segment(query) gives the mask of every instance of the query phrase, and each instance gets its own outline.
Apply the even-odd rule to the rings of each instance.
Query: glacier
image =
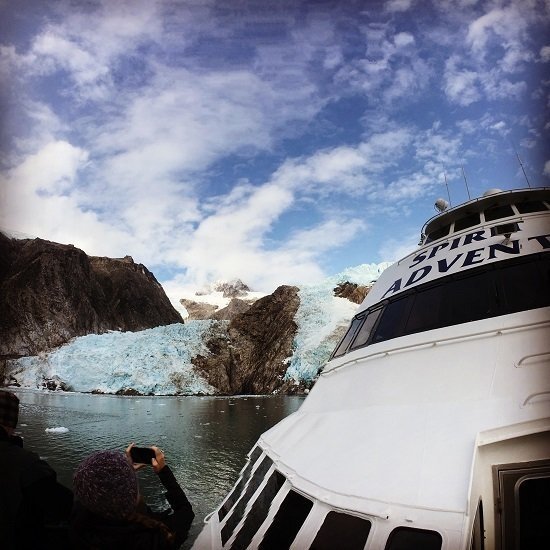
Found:
[[[35,356],[9,361],[9,373],[22,387],[43,389],[45,380],[56,381],[70,391],[112,393],[134,390],[145,395],[212,395],[218,392],[196,372],[191,360],[196,355],[209,353],[204,343],[216,321],[208,320],[192,320],[182,324],[174,324],[136,332],[122,332],[112,331],[101,335],[93,334],[76,338],[55,350]],[[375,281],[389,263],[366,264],[348,269],[315,284],[301,285],[299,291],[300,303],[295,319],[298,328],[294,339],[292,356],[287,359],[286,380],[310,385],[332,352],[342,332],[349,323],[358,306],[344,298],[334,297],[333,290],[338,284],[346,281],[363,285]]]
[[[116,393],[131,389],[146,395],[210,395],[216,393],[215,389],[196,373],[190,359],[198,353],[209,353],[202,341],[215,321],[195,321],[184,324],[174,324],[136,332],[121,332],[113,331],[100,335],[92,334],[74,339],[70,342],[50,352],[10,362],[10,373],[23,387],[42,388],[44,380],[61,380],[71,391],[84,392]]]
[[[336,346],[359,305],[343,298],[333,296],[333,289],[340,283],[349,282],[361,285],[367,285],[373,283],[390,263],[386,262],[380,264],[365,264],[347,269],[316,284],[302,285],[299,292],[300,304],[295,318],[298,328],[295,338],[292,357],[288,360],[289,366],[285,375],[285,380],[292,380],[297,384],[304,382],[309,385],[318,374]]]

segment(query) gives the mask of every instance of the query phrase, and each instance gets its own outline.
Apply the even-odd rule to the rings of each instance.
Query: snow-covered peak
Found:
[[[244,297],[248,295],[251,290],[248,285],[244,283],[241,279],[233,279],[228,281],[222,280],[218,280],[205,286],[195,292],[196,296],[202,296],[220,292],[224,295],[222,296],[231,298],[236,297]]]
[[[233,298],[237,297],[244,300],[252,302],[266,295],[265,293],[251,291],[248,285],[244,283],[241,279],[235,279],[231,280],[217,280],[198,289],[187,289],[181,292],[178,297],[179,305],[178,309],[185,320],[190,315],[185,306],[185,301],[213,306],[217,310],[225,308]]]

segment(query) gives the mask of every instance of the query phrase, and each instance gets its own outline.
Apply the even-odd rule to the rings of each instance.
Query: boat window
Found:
[[[405,328],[405,333],[409,334],[432,329],[437,328],[440,316],[440,309],[443,299],[442,295],[445,290],[443,285],[438,285],[419,293],[415,297],[413,306]]]
[[[255,471],[249,483],[243,496],[237,502],[232,513],[228,518],[226,523],[221,530],[222,544],[225,545],[225,544],[232,534],[235,528],[242,519],[246,506],[253,495],[263,480],[267,472],[272,464],[272,462],[266,455]]]
[[[450,223],[438,229],[429,233],[426,240],[426,243],[439,239],[449,234],[450,227]]]
[[[521,214],[525,214],[530,213],[544,211],[549,210],[544,202],[540,201],[532,200],[534,201],[527,201],[515,204],[516,207]]]
[[[511,223],[502,224],[491,227],[491,236],[502,235],[510,235],[520,230],[519,225],[516,221]]]
[[[260,494],[255,501],[235,539],[231,547],[232,550],[243,550],[247,548],[255,534],[265,520],[267,516],[272,502],[285,481],[284,476],[277,471],[274,471]]]
[[[389,303],[384,309],[377,327],[373,334],[372,343],[379,342],[394,338],[403,334],[404,325],[409,313],[412,300],[412,295]]]
[[[487,221],[491,221],[511,216],[515,215],[511,205],[506,205],[496,206],[489,208],[484,211],[485,219]]]
[[[347,550],[362,550],[365,546],[371,527],[371,522],[367,520],[339,512],[331,511],[327,515],[309,550],[333,550],[337,548],[343,548]]]
[[[367,342],[370,336],[372,330],[383,308],[379,308],[369,312],[359,330],[351,346],[351,350],[364,346]]]
[[[438,326],[449,326],[473,321],[491,317],[498,315],[498,298],[493,269],[484,272],[456,280],[451,283],[451,288],[446,289],[445,296],[442,301],[438,321]]]
[[[353,319],[351,324],[347,332],[334,352],[332,357],[338,357],[345,354],[350,343],[358,327],[361,323],[363,319],[363,316],[361,316]]]
[[[440,550],[442,545],[442,537],[438,532],[429,530],[424,530],[406,527],[398,527],[391,532],[388,541],[384,550]]]
[[[506,310],[507,313],[515,313],[520,311],[527,310],[550,305],[550,258],[546,257],[537,262],[513,265],[504,270],[500,274],[502,285],[502,292]]]
[[[459,231],[480,224],[480,213],[474,213],[462,218],[455,221],[454,226],[454,232]]]
[[[470,546],[470,550],[484,550],[484,542],[485,538],[484,531],[483,508],[482,501],[480,501],[476,513],[472,529],[471,541]]]
[[[313,505],[312,501],[291,490],[286,496],[259,546],[259,550],[281,550],[288,549],[294,540],[298,532],[305,521]]]
[[[244,470],[240,479],[218,512],[218,516],[220,521],[224,518],[236,502],[249,478],[253,467],[256,461],[262,453],[262,449],[260,447],[256,446],[252,452],[249,461]]]
[[[550,253],[541,254],[494,263],[478,268],[472,269],[463,274],[453,274],[433,282],[418,286],[406,295],[400,295],[392,299],[384,306],[378,305],[373,309],[354,319],[351,326],[356,327],[364,318],[366,323],[358,329],[352,329],[358,334],[352,345],[351,349],[380,342],[401,336],[527,310],[550,306]],[[338,349],[341,356],[347,351],[344,345]]]

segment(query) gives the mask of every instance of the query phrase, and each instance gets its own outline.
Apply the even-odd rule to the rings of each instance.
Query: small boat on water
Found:
[[[506,191],[492,190],[482,197],[452,208],[438,200],[440,213],[425,224],[419,249],[386,269],[364,300],[301,408],[261,436],[231,491],[213,514],[209,515],[193,549],[392,550],[525,550],[550,548],[550,187]]]

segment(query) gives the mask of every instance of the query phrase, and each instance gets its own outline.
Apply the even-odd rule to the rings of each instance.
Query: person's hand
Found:
[[[145,467],[147,465],[145,464],[135,464],[132,459],[131,456],[131,448],[135,446],[135,442],[133,442],[129,444],[130,445],[126,448],[125,452],[127,459],[131,465],[132,465],[134,470],[137,471]]]
[[[150,447],[155,451],[155,458],[152,459],[152,466],[154,471],[158,474],[166,465],[164,453],[161,449],[155,446]]]

